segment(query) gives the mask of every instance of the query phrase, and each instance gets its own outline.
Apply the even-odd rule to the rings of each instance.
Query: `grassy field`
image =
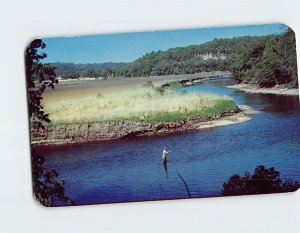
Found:
[[[45,110],[49,115],[53,125],[66,124],[79,124],[111,121],[112,122],[125,120],[151,122],[164,122],[179,121],[190,118],[194,118],[200,116],[207,116],[235,110],[237,107],[229,97],[223,95],[222,97],[213,95],[190,93],[181,94],[167,91],[162,94],[157,87],[150,85],[144,85],[144,87],[138,87],[133,89],[120,91],[114,91],[106,93],[101,93],[96,89],[92,89],[88,92],[80,93],[81,92],[67,93],[63,95],[46,95],[43,102]]]

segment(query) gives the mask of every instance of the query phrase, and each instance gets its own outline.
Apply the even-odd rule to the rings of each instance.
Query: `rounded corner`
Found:
[[[48,206],[46,205],[40,200],[33,195],[32,198],[35,204],[40,207],[44,208],[48,208],[52,206]]]
[[[288,28],[286,29],[292,31],[295,36],[296,34],[293,28],[286,23],[280,23],[282,26]]]
[[[293,193],[300,192],[299,189],[300,191],[300,185],[294,190],[290,192]]]

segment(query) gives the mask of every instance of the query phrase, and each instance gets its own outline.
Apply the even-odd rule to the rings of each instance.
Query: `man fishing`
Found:
[[[167,162],[166,158],[168,153],[171,153],[173,151],[168,151],[166,146],[165,148],[164,146],[162,154],[162,162],[165,164]]]

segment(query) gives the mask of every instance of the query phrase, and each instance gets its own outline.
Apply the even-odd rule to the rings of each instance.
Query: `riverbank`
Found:
[[[278,86],[270,88],[261,88],[256,85],[250,84],[237,84],[235,85],[227,86],[228,88],[232,88],[243,91],[249,93],[271,94],[284,95],[298,96],[299,94],[299,89],[293,88],[294,89],[287,88],[283,86]]]
[[[47,127],[46,129],[31,129],[31,143],[34,145],[68,144],[88,142],[103,141],[122,139],[133,137],[166,135],[171,134],[188,131],[205,129],[240,123],[250,120],[251,118],[239,110],[238,111],[218,114],[210,116],[200,117],[185,120],[177,122],[167,122],[163,123],[159,122],[151,123],[129,121],[96,123],[90,124],[81,124],[60,125]]]

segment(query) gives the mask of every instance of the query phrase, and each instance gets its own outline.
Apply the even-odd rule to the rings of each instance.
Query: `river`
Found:
[[[251,115],[252,120],[243,123],[216,128],[167,136],[151,137],[144,137],[119,141],[66,145],[44,146],[39,148],[40,153],[45,157],[45,166],[49,169],[56,169],[59,174],[59,179],[65,180],[65,187],[66,195],[75,201],[77,205],[86,204],[107,203],[185,198],[221,196],[223,183],[232,175],[236,173],[243,175],[245,171],[253,172],[257,165],[273,166],[279,171],[282,178],[290,178],[296,181],[300,182],[300,112],[298,96],[283,96],[267,94],[249,94],[225,87],[234,82],[230,80],[219,80],[215,81],[208,81],[192,86],[183,88],[176,91],[203,92],[231,96],[237,104],[248,105],[260,112]],[[164,145],[173,151],[168,157],[167,167],[162,164],[161,155]]]

